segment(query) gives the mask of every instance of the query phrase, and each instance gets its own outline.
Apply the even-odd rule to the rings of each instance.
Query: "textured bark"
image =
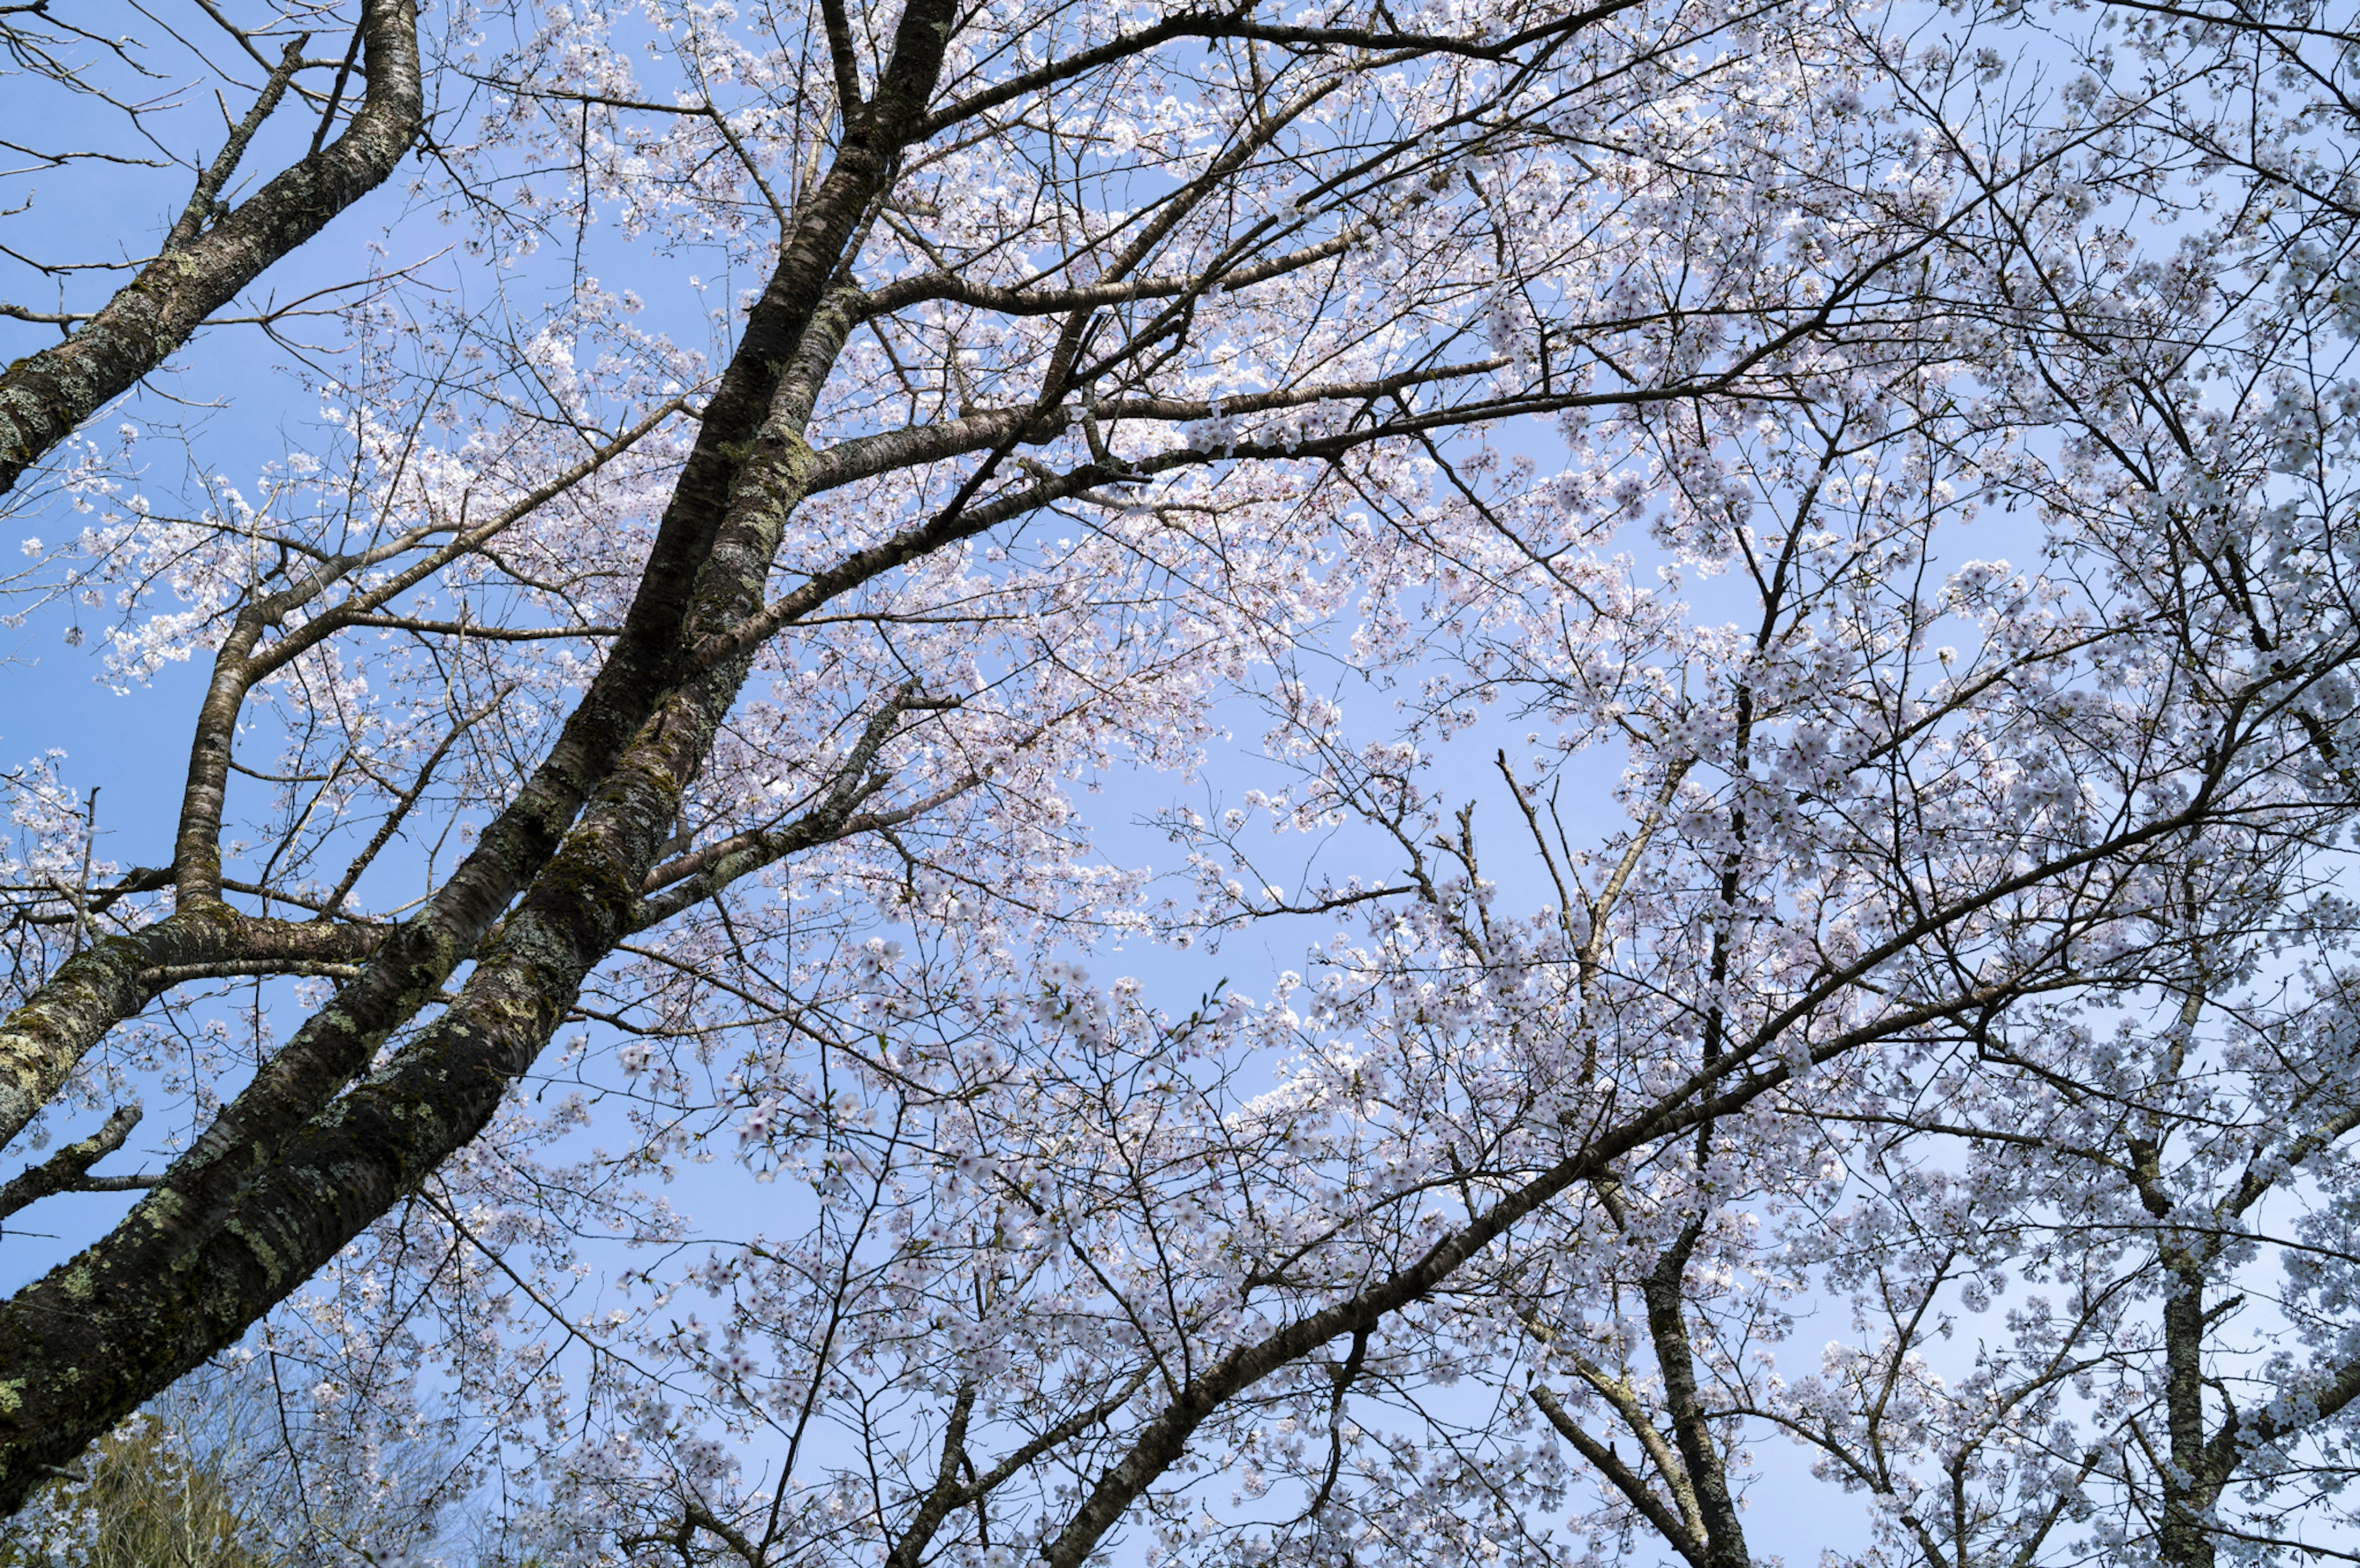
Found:
[[[1702,1220],[1690,1220],[1642,1283],[1650,1333],[1687,1490],[1683,1502],[1691,1502],[1702,1538],[1698,1568],[1749,1568],[1752,1561],[1727,1476],[1721,1451],[1710,1428],[1695,1367],[1694,1348],[1685,1317],[1685,1271],[1702,1230]]]
[[[2160,1561],[2173,1568],[2212,1568],[2216,1559],[2215,1541],[2207,1516],[2221,1488],[2205,1432],[2202,1362],[2206,1327],[2202,1271],[2183,1258],[2172,1258],[2171,1279],[2162,1307],[2166,1367],[2164,1399],[2171,1470],[2161,1476],[2165,1506],[2158,1539]]]
[[[164,362],[209,315],[224,306],[270,266],[300,246],[390,174],[422,127],[422,99],[415,0],[365,0],[361,27],[367,85],[362,103],[339,136],[287,168],[207,228],[213,170],[156,256],[89,321],[63,343],[17,360],[0,374],[0,493],[13,487],[23,473],[80,424]],[[240,147],[232,145],[224,160],[232,164]]]
[[[139,1012],[161,987],[155,971],[233,962],[338,963],[368,957],[385,934],[379,928],[290,921],[248,916],[218,903],[177,914],[131,934],[109,938],[70,960],[27,1002],[0,1022],[0,1148],[5,1148],[60,1088],[82,1058],[114,1025]]]

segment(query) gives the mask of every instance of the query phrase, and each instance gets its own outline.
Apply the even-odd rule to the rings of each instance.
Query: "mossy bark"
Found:
[[[0,1022],[0,1149],[15,1138],[65,1083],[81,1058],[115,1025],[140,1011],[158,990],[154,971],[240,961],[275,960],[290,964],[349,963],[369,957],[385,933],[377,928],[253,917],[217,903],[187,909],[134,933],[107,938],[68,961],[32,996]]]

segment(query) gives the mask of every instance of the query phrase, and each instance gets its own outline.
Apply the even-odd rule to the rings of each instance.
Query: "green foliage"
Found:
[[[85,1454],[76,1475],[54,1480],[19,1515],[0,1524],[0,1568],[269,1568],[219,1449],[195,1448],[152,1413],[141,1413],[100,1441]]]
[[[320,1404],[321,1390],[279,1376],[288,1367],[266,1355],[230,1356],[197,1370],[87,1450],[67,1474],[44,1485],[14,1518],[0,1520],[0,1568],[519,1568],[496,1528],[463,1516],[474,1476],[444,1432],[381,1432]]]

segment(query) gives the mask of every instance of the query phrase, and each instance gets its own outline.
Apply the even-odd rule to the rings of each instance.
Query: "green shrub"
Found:
[[[143,1412],[93,1446],[71,1476],[54,1480],[14,1519],[0,1522],[0,1568],[269,1568],[269,1559],[255,1546],[256,1533],[216,1454],[191,1453],[189,1445],[154,1416]]]

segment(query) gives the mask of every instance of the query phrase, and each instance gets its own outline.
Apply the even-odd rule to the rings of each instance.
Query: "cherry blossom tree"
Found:
[[[1885,16],[1826,2],[1207,8],[823,4],[482,9],[442,16],[417,218],[462,228],[471,290],[374,288],[344,309],[348,346],[308,360],[318,424],[245,485],[203,463],[169,497],[149,457],[170,425],[71,446],[41,492],[88,519],[8,584],[27,618],[114,605],[98,658],[118,684],[203,659],[177,820],[147,866],[105,860],[70,758],[18,768],[0,1133],[36,1152],[0,1192],[0,1217],[134,1191],[129,1214],[0,1305],[0,1496],[11,1507],[145,1400],[251,1333],[317,1369],[305,1399],[345,1430],[415,1433],[453,1408],[489,1425],[466,1475],[545,1557],[632,1562],[1087,1563],[1127,1541],[1151,1561],[1605,1560],[1641,1540],[1697,1565],[1751,1564],[1744,1477],[1765,1437],[1797,1437],[1896,1560],[2037,1562],[2082,1547],[2189,1563],[2289,1538],[2289,1488],[2333,1489],[2358,1359],[2344,1340],[2344,1143],[2353,1127],[2335,846],[2355,802],[2347,221],[2332,120],[2349,69],[2317,15]],[[710,259],[724,281],[690,345],[586,270],[603,243]],[[1159,880],[1108,850],[1095,789],[1237,771],[1253,789],[1146,811],[1182,871]],[[1830,1302],[1858,1314],[1815,1377],[1761,1359]],[[1302,968],[1249,979],[1221,966],[1267,932],[1304,938]],[[2282,1245],[2303,1260],[2239,1326],[2228,1301]],[[1091,980],[1118,945],[1207,981]],[[1961,1313],[1992,1333],[1951,1371],[1928,1343]],[[178,1124],[118,1175],[151,1098]],[[2004,1277],[2063,1293],[2035,1310],[1992,1304]],[[2259,1229],[2271,1193],[2313,1207],[2287,1235]]]
[[[1618,1258],[1606,1301],[1568,1286],[1565,1304],[1531,1320],[1557,1374],[1535,1373],[1531,1397],[1607,1485],[1601,1529],[1645,1535],[1692,1563],[1750,1562],[1743,1523],[1727,1500],[1765,1432],[1804,1442],[1823,1481],[1872,1500],[1873,1562],[1938,1563],[2103,1560],[2186,1564],[2335,1557],[2349,1538],[2350,1416],[2360,1365],[2338,1312],[2355,1247],[2346,1204],[2355,1113],[2346,1035],[2348,916],[2330,817],[2282,819],[2224,856],[2205,848],[2154,871],[2145,915],[2076,936],[2081,982],[1849,1068],[1787,1103],[1770,1139],[1755,1126],[1700,1136],[1653,1242]],[[2191,234],[2169,269],[2121,245],[2079,249],[2036,207],[2013,209],[1990,252],[2002,300],[2029,284],[2047,302],[1986,376],[2002,393],[1984,406],[2015,451],[1967,447],[1989,490],[2043,517],[2048,590],[2095,588],[2113,625],[2166,626],[2184,649],[2198,601],[2226,590],[2214,621],[2247,668],[2286,673],[2342,631],[2351,459],[2340,408],[2351,336],[2339,267],[2349,240],[2323,159],[2347,156],[2344,105],[2300,93],[2233,137],[2175,114],[2083,165],[2069,193],[2083,201],[2114,180],[2150,198],[2188,146],[2213,198],[2224,161],[2249,181],[2235,220]],[[2141,70],[2197,46],[2211,90],[2235,98],[2313,46],[2309,16],[2242,16],[2209,34],[2169,13],[2133,40]],[[1849,1303],[1852,1319],[1814,1367],[1773,1363],[1811,1301]],[[2127,719],[2161,691],[2121,665],[2056,710]],[[2341,705],[2341,677],[2300,700],[2301,767],[2322,778],[2345,765],[2319,699]],[[1620,1188],[1599,1193],[1620,1238],[1641,1208]],[[2146,693],[2129,704],[2101,694],[2121,680]],[[1972,657],[1940,649],[1943,671],[1972,671]],[[2052,776],[2083,794],[2094,768]],[[1765,868],[1723,893],[1778,883]]]

